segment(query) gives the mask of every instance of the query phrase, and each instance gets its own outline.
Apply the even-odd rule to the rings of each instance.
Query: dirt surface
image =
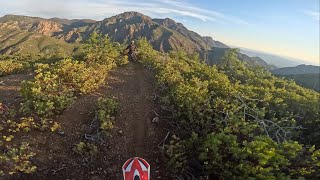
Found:
[[[96,93],[77,98],[73,104],[60,115],[53,119],[61,124],[61,131],[58,133],[53,133],[46,131],[34,131],[27,133],[20,137],[16,137],[16,140],[29,142],[32,149],[37,155],[32,160],[38,168],[37,172],[29,175],[24,174],[16,176],[12,179],[90,179],[94,180],[105,179],[122,179],[122,172],[121,168],[124,162],[131,157],[139,156],[146,159],[151,164],[151,175],[152,179],[173,179],[167,177],[165,164],[163,161],[161,150],[158,146],[159,142],[166,136],[160,117],[160,123],[151,123],[152,120],[159,111],[153,97],[155,91],[153,75],[138,64],[129,63],[110,72],[107,81],[108,85],[99,89]],[[109,131],[105,135],[93,140],[84,135],[94,135],[96,129],[91,127],[94,118],[95,104],[98,98],[104,96],[113,97],[120,105],[120,112],[118,112],[113,129]],[[88,159],[73,151],[74,145],[82,141],[92,143],[98,146],[98,154]],[[13,85],[11,89],[0,89],[0,93],[7,102],[13,100],[16,95],[4,94],[7,92],[15,92],[10,90],[19,89]],[[13,80],[12,83],[19,80]]]
[[[13,74],[15,75],[10,75],[2,77],[0,77],[0,101],[10,106],[11,105],[15,105],[21,99],[19,91],[20,89],[20,85],[23,80],[27,80],[32,78],[33,76],[33,74]]]
[[[116,127],[113,135],[118,137],[110,139],[110,145],[114,147],[113,152],[114,157],[110,156],[110,162],[118,156],[119,161],[116,162],[113,167],[113,171],[115,172],[119,171],[124,161],[130,158],[136,156],[145,158],[150,163],[152,170],[152,177],[154,178],[163,176],[164,172],[159,172],[163,169],[159,155],[160,153],[157,145],[165,135],[158,123],[156,127],[151,121],[156,116],[154,112],[159,112],[154,100],[153,99],[154,91],[155,91],[153,83],[152,75],[148,72],[141,67],[143,66],[130,64],[126,66],[110,73],[109,87],[107,90],[111,96],[114,96],[120,102],[121,108],[120,116],[117,119]],[[119,173],[115,173],[111,179],[119,179]],[[119,130],[123,132],[119,138]]]

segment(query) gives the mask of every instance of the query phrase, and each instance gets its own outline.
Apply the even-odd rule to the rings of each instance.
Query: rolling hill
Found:
[[[63,32],[63,27],[61,24],[41,18],[36,17],[32,17],[11,15],[6,15],[0,19],[0,54],[22,54],[26,53],[33,54],[43,53],[45,54],[55,52],[64,52],[70,54],[75,46],[74,44],[70,44],[60,39],[53,37],[55,34]]]

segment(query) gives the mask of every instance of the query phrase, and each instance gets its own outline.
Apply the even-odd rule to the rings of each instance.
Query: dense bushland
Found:
[[[0,175],[9,175],[17,173],[31,173],[36,171],[37,167],[35,167],[30,159],[36,155],[29,146],[28,142],[19,142],[15,141],[15,136],[19,133],[27,133],[33,130],[46,130],[55,131],[59,130],[60,125],[50,119],[53,115],[61,113],[64,109],[68,107],[75,98],[84,94],[92,93],[105,83],[108,71],[113,68],[127,63],[127,58],[121,55],[122,45],[111,42],[107,36],[101,36],[94,32],[91,37],[85,45],[79,49],[75,55],[78,59],[69,58],[61,59],[61,55],[55,55],[51,57],[47,58],[40,56],[30,56],[25,57],[19,56],[2,56],[0,62],[0,68],[5,69],[5,75],[19,72],[25,68],[24,63],[18,64],[23,60],[30,65],[28,70],[34,69],[34,79],[22,82],[21,91],[22,98],[23,98],[19,112],[0,103]],[[112,125],[114,112],[117,104],[113,101],[105,99],[100,99],[98,105],[98,116],[101,129],[109,129]],[[95,145],[79,143],[76,148],[76,152],[83,153],[89,148],[90,152],[94,152],[96,147]],[[11,58],[13,60],[5,60]]]
[[[46,54],[48,55],[40,54],[17,54],[15,55],[0,55],[0,76],[4,76],[14,74],[20,73],[31,72],[34,70],[34,65],[38,63],[44,63],[48,64],[51,63],[56,62],[65,58],[66,56],[67,55],[59,54]]]
[[[113,44],[107,36],[103,37],[94,32],[86,45],[85,43],[81,56],[79,56],[80,60],[65,59],[52,64],[37,64],[35,72],[36,74],[34,80],[23,82],[21,92],[25,100],[22,105],[22,111],[28,113],[33,112],[41,116],[49,116],[60,112],[66,108],[72,101],[78,95],[91,93],[102,85],[103,85],[107,76],[107,72],[112,68],[125,63],[125,58],[121,55],[120,50],[114,42]]]
[[[173,52],[165,55],[153,50],[145,38],[139,40],[139,58],[145,66],[154,70],[157,78],[157,84],[163,95],[161,102],[165,110],[172,115],[172,120],[168,122],[172,127],[173,135],[169,144],[165,149],[169,159],[169,163],[178,175],[186,178],[188,176],[217,178],[222,179],[274,179],[309,178],[319,178],[320,174],[319,168],[320,152],[319,148],[320,142],[319,130],[320,126],[319,113],[319,93],[300,87],[293,82],[278,78],[261,68],[253,69],[238,60],[236,54],[236,50],[232,50],[226,53],[221,65],[209,67],[196,55],[187,54],[183,51]]]
[[[0,62],[0,76],[9,75],[11,74],[18,73],[24,70],[24,64],[10,60],[3,60],[1,61]]]

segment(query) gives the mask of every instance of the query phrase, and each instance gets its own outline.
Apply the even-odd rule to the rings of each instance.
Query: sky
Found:
[[[318,65],[320,64],[319,50],[320,4],[320,0],[147,0],[133,0],[129,1],[121,0],[0,0],[0,16],[8,14],[35,16],[47,18],[55,17],[72,19],[77,18],[83,18],[99,20],[128,11],[137,11],[153,18],[163,18],[167,17],[182,23],[189,29],[202,35],[211,36],[215,39],[232,46],[243,47],[258,50],[292,58],[301,59],[308,63]]]

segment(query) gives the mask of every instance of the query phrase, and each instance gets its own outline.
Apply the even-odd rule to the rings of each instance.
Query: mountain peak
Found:
[[[164,18],[166,19],[154,19],[152,20],[162,26],[172,29],[176,30],[180,28],[184,29],[188,29],[183,25],[184,24],[178,23],[175,21],[169,18]]]
[[[145,15],[138,12],[133,11],[130,11],[126,12],[113,16],[109,18],[104,19],[103,22],[107,22],[109,25],[109,23],[113,23],[124,20],[128,20],[136,22],[145,21],[150,22],[153,20],[150,17]]]
[[[136,17],[148,18],[152,19],[151,18],[145,15],[138,12],[132,11],[127,11],[129,12],[125,12],[117,15],[114,17],[120,18],[124,18],[126,19]]]
[[[174,22],[174,20],[169,18],[165,18],[164,21],[165,22],[169,24],[177,24],[175,20]]]

